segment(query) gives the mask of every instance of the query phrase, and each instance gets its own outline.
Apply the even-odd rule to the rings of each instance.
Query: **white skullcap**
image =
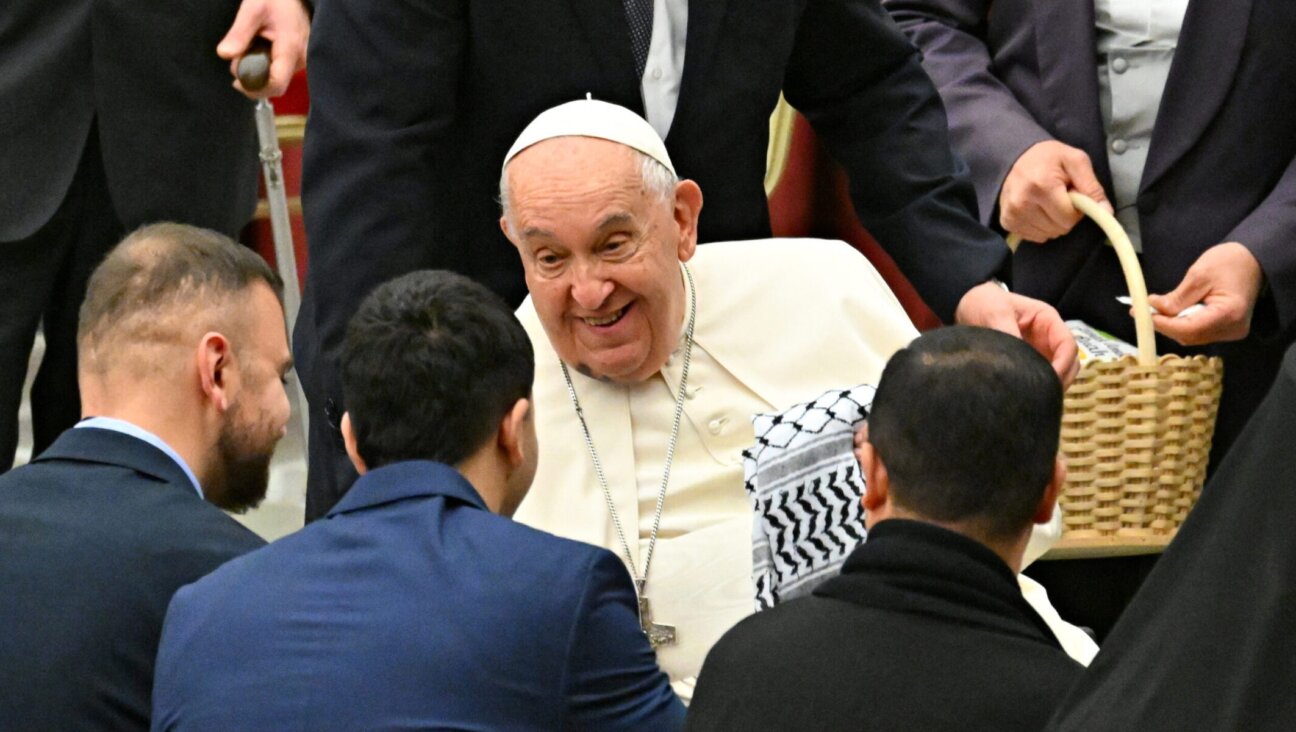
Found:
[[[604,139],[630,147],[658,161],[675,175],[675,170],[661,138],[645,119],[624,107],[590,98],[568,102],[542,112],[523,130],[509,150],[504,160],[505,167],[518,153],[539,142],[557,137],[580,136]]]

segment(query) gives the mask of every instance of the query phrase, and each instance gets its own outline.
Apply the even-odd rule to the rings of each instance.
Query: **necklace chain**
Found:
[[[654,518],[642,575],[637,572],[633,555],[614,503],[610,489],[567,366],[560,359],[560,364],[570,398],[576,413],[611,518],[622,546],[628,566],[638,593],[642,598],[657,538],[672,465],[680,428],[687,385],[696,315],[696,293],[691,273],[686,264],[680,263],[688,283],[690,295],[690,313],[686,327],[682,372],[675,404],[673,423],[668,445],[662,479],[657,497]]]

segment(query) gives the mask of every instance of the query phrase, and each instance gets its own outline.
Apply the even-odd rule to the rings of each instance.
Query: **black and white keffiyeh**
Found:
[[[848,555],[865,539],[864,514],[861,504],[864,482],[853,449],[853,434],[865,422],[876,389],[869,384],[829,391],[809,402],[797,404],[777,413],[757,413],[753,418],[756,443],[743,453],[745,486],[756,516],[753,525],[753,574],[757,612],[789,599],[809,594],[819,582],[837,574]]]

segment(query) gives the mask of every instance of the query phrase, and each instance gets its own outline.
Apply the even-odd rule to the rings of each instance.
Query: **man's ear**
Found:
[[[343,414],[339,425],[346,453],[359,475],[364,475],[367,471],[367,466],[364,459],[359,454],[353,425],[348,411]]]
[[[871,443],[865,442],[857,446],[855,451],[861,466],[862,475],[865,481],[865,490],[860,502],[864,510],[866,527],[870,528],[878,521],[888,516],[890,512],[890,486],[888,470]]]
[[[1065,482],[1067,472],[1063,459],[1059,456],[1055,458],[1053,472],[1049,481],[1032,517],[1032,523],[1037,524],[1045,524],[1051,521],[1063,486]]]
[[[678,182],[675,189],[674,210],[674,218],[680,233],[678,256],[681,262],[687,262],[694,256],[697,244],[697,227],[703,203],[702,191],[694,181],[685,179]]]
[[[516,247],[520,247],[518,243],[514,238],[507,216],[501,215],[499,222],[500,228],[505,237]]]
[[[232,402],[238,387],[237,371],[232,346],[222,334],[215,332],[207,332],[200,341],[195,356],[199,372],[200,386],[206,398],[223,414]]]
[[[527,457],[526,451],[528,447],[526,444],[524,428],[526,421],[529,417],[531,406],[530,399],[523,398],[518,400],[502,419],[498,433],[497,440],[500,448],[506,456],[510,471],[514,470],[524,463]]]

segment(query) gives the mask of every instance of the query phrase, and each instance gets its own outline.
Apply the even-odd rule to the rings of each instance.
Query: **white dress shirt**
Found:
[[[664,140],[667,136],[675,114],[684,67],[687,32],[688,0],[654,0],[654,13],[652,33],[644,72],[641,83],[646,119]]]

